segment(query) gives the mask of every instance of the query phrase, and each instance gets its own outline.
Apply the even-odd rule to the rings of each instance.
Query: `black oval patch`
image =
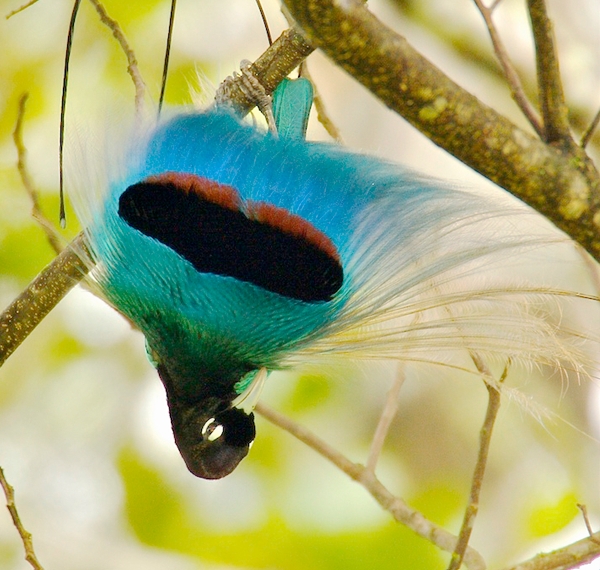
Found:
[[[307,302],[330,301],[343,283],[343,270],[333,244],[326,236],[305,220],[272,206],[267,219],[253,219],[243,211],[235,189],[190,174],[164,173],[128,187],[119,198],[119,216],[131,227],[169,247],[188,261],[200,272],[234,277],[287,297]]]

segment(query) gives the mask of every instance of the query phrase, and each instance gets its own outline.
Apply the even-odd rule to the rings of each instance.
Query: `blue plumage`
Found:
[[[140,327],[166,389],[176,441],[192,473],[213,479],[229,473],[246,454],[255,432],[251,415],[236,406],[240,393],[252,387],[255,378],[318,353],[432,361],[440,360],[439,350],[481,351],[506,357],[555,361],[570,354],[558,332],[518,298],[526,290],[475,278],[492,253],[497,257],[524,241],[498,230],[498,218],[515,213],[488,199],[453,189],[394,165],[330,145],[276,138],[242,123],[226,111],[216,109],[179,115],[150,132],[146,142],[130,153],[124,175],[112,181],[103,206],[87,230],[93,254],[98,263],[94,276],[106,299]],[[141,199],[155,189],[161,197],[168,175],[183,206],[175,208],[167,227],[190,226],[206,243],[195,265],[176,247],[195,248],[195,243],[172,247],[151,232],[160,223],[151,200],[143,204],[128,196],[128,217],[124,215],[124,195],[137,185]],[[333,294],[287,293],[285,279],[293,280],[304,255],[323,258],[326,269],[341,267],[343,282],[331,286]],[[301,252],[280,259],[274,269],[284,285],[267,286],[252,280],[262,277],[263,269],[254,272],[255,264],[270,264],[254,245],[255,233],[266,232],[285,253],[290,243]],[[189,215],[194,208],[219,215],[249,230],[243,237],[227,236],[229,224],[220,225],[208,216],[205,233]],[[222,233],[224,254],[232,256],[227,270],[198,270],[198,263],[217,267]],[[200,188],[196,192],[184,187],[182,173]],[[231,204],[220,203],[219,192],[231,197]],[[265,205],[267,215],[259,214],[257,203]]]

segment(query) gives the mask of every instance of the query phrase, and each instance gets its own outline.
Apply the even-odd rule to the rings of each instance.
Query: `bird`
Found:
[[[338,144],[308,141],[299,136],[278,136],[239,118],[229,107],[178,110],[135,135],[111,172],[100,200],[92,207],[80,207],[94,266],[90,276],[98,293],[135,325],[145,336],[147,353],[165,388],[175,442],[189,471],[200,478],[217,479],[230,474],[247,454],[256,436],[253,409],[269,373],[326,357],[447,363],[447,353],[481,354],[504,363],[517,360],[578,368],[581,356],[569,333],[542,313],[538,300],[554,291],[486,273],[519,252],[547,241],[547,234],[511,232],[515,219],[525,211],[495,196],[482,195],[421,174],[396,163],[343,148]]]

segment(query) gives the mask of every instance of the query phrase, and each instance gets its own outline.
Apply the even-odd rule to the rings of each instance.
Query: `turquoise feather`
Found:
[[[286,139],[305,140],[310,113],[314,96],[314,92],[312,84],[308,79],[301,77],[294,80],[285,77],[273,94],[273,113],[279,138]]]

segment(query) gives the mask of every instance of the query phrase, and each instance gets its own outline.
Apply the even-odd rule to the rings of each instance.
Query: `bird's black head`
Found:
[[[196,401],[189,401],[176,395],[168,372],[163,366],[159,365],[158,372],[165,386],[174,436],[176,444],[190,472],[199,477],[207,479],[218,479],[230,474],[247,454],[255,436],[254,415],[232,406],[230,400],[222,397],[208,396]]]

